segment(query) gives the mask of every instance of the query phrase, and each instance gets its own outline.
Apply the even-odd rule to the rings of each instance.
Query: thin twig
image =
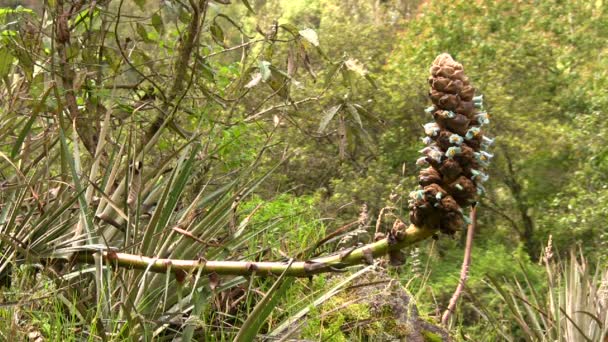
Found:
[[[441,321],[442,325],[447,326],[449,320],[452,313],[453,313],[467,281],[469,269],[471,261],[471,256],[474,234],[476,223],[476,205],[473,205],[470,213],[470,224],[467,231],[467,236],[463,262],[458,285],[450,300],[448,307],[444,312]]]

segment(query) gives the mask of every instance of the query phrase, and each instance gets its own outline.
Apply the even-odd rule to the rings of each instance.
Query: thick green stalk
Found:
[[[307,277],[315,274],[333,272],[338,272],[348,266],[371,263],[373,259],[385,255],[391,251],[395,251],[423,240],[434,234],[436,230],[410,225],[407,229],[403,230],[397,239],[393,238],[385,238],[373,243],[332,255],[304,261],[293,262],[289,267],[287,262],[220,261],[202,260],[162,259],[110,251],[101,251],[103,260],[117,267],[121,267],[137,269],[160,273],[172,272],[179,278],[183,278],[187,274],[197,273],[200,268],[203,274],[215,273],[222,275],[256,275],[260,276],[281,275],[284,271],[286,276],[299,277]],[[83,251],[75,254],[72,258],[73,262],[90,264],[94,263],[93,255],[99,252],[93,251]]]

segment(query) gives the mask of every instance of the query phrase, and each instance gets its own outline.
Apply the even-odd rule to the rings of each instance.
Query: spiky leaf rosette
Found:
[[[411,223],[419,227],[428,227],[449,234],[461,229],[467,219],[462,209],[472,205],[483,192],[482,182],[488,179],[485,170],[492,155],[484,151],[493,141],[484,136],[481,127],[489,122],[487,113],[483,111],[482,96],[475,96],[475,90],[464,73],[463,67],[448,54],[440,54],[431,65],[430,89],[429,96],[434,105],[425,110],[433,116],[434,121],[424,125],[425,136],[423,140],[427,146],[420,151],[424,156],[417,160],[417,164],[424,167],[419,174],[420,189],[411,193],[409,204]]]

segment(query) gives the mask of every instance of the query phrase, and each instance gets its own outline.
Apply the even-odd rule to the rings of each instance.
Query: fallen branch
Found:
[[[469,269],[471,261],[472,248],[475,228],[476,228],[476,205],[474,205],[471,210],[470,217],[471,222],[468,228],[465,248],[463,262],[460,275],[459,282],[455,291],[450,300],[448,307],[443,313],[441,322],[443,326],[447,326],[450,316],[455,310],[456,305],[465,286],[468,276]]]
[[[100,253],[103,261],[116,267],[120,267],[143,270],[159,273],[172,272],[178,279],[182,279],[188,274],[199,272],[206,274],[216,273],[222,275],[256,275],[260,276],[281,275],[284,271],[286,276],[299,277],[307,277],[315,274],[333,272],[339,272],[350,266],[370,263],[375,258],[383,256],[392,251],[399,250],[432,236],[437,230],[426,228],[421,228],[411,225],[406,229],[401,231],[397,238],[392,235],[379,241],[362,246],[352,250],[310,260],[293,262],[290,267],[287,262],[218,261],[204,260],[161,259],[106,250],[102,251],[90,250],[76,252],[71,258],[71,262],[78,263],[94,264],[94,254]],[[51,264],[59,258],[46,259]],[[399,220],[397,225],[404,226]]]

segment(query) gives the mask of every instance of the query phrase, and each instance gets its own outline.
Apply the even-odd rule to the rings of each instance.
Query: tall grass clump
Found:
[[[571,251],[567,260],[561,260],[553,256],[550,241],[542,259],[546,277],[543,289],[530,281],[530,271],[521,265],[524,276],[523,281],[515,280],[504,283],[490,277],[490,285],[498,295],[505,307],[501,315],[494,315],[486,309],[482,310],[493,326],[498,329],[504,339],[510,341],[586,341],[590,342],[605,341],[608,336],[608,266],[600,264],[591,264],[581,252]]]

